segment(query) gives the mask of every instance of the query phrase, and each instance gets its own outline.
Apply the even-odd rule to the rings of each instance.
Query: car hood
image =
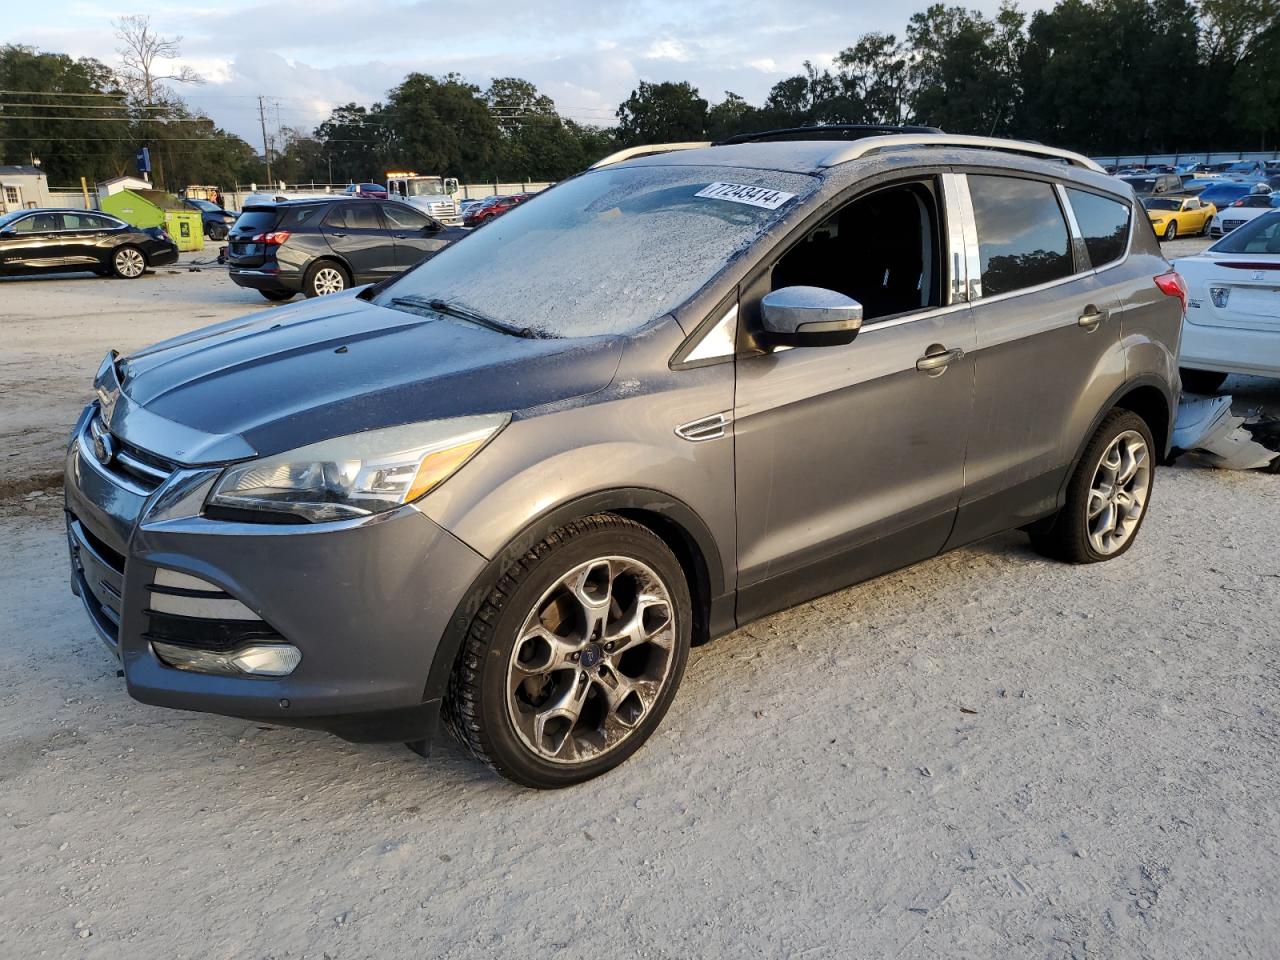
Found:
[[[215,325],[154,345],[123,359],[118,366],[125,408],[144,412],[134,422],[170,422],[184,428],[180,434],[239,438],[261,456],[335,436],[404,423],[491,412],[512,412],[580,397],[609,385],[622,355],[622,338],[524,339],[450,319],[407,313],[370,304],[353,291]],[[125,438],[185,464],[217,459],[179,450],[160,449],[139,433]]]

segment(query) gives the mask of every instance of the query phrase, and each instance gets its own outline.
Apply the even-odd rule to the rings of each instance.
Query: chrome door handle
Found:
[[[1084,313],[1079,316],[1077,321],[1078,325],[1088,330],[1093,330],[1107,317],[1107,313],[1094,307],[1087,307]]]
[[[925,355],[917,360],[915,366],[918,371],[927,373],[933,376],[941,374],[951,364],[965,356],[962,348],[955,348],[947,350],[939,345],[934,345],[929,348]]]

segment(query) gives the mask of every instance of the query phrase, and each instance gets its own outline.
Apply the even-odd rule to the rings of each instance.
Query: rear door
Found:
[[[355,200],[335,203],[323,221],[321,228],[329,245],[350,267],[353,273],[353,286],[375,282],[398,272],[394,236],[383,221],[378,204],[370,201]]]
[[[432,257],[448,244],[441,224],[417,210],[403,203],[394,203],[383,206],[382,211],[395,244],[396,270],[404,270]]]
[[[965,470],[965,488],[951,545],[958,545],[1019,525],[1052,511],[1067,468],[1077,453],[1081,420],[1090,423],[1109,395],[1125,381],[1125,366],[1113,296],[1093,272],[1063,189],[1049,179],[1031,175],[970,171],[967,176],[969,219],[976,248],[980,288],[972,292],[977,343],[973,429]]]

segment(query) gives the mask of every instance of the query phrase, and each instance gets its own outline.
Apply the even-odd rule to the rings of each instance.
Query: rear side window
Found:
[[[989,297],[1022,289],[1070,276],[1073,270],[1067,226],[1052,186],[1048,183],[1008,177],[969,175],[968,180],[978,234],[983,295]]]
[[[337,228],[368,230],[378,230],[383,229],[376,207],[370,203],[355,203],[343,201],[334,205],[324,222],[326,226]]]
[[[1076,220],[1084,240],[1091,264],[1095,269],[1122,258],[1125,252],[1129,233],[1130,209],[1128,204],[1069,187],[1067,193]],[[1166,207],[1162,201],[1152,201],[1160,209],[1177,209],[1176,201]]]
[[[325,209],[324,205],[315,204],[299,206],[291,210],[288,225],[290,229],[298,229],[308,226],[313,226],[318,223]]]

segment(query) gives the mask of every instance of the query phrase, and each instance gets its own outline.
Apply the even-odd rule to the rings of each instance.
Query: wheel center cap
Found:
[[[582,651],[580,657],[580,663],[584,669],[592,669],[599,665],[603,659],[604,655],[603,650],[599,644],[594,642],[587,645]]]

